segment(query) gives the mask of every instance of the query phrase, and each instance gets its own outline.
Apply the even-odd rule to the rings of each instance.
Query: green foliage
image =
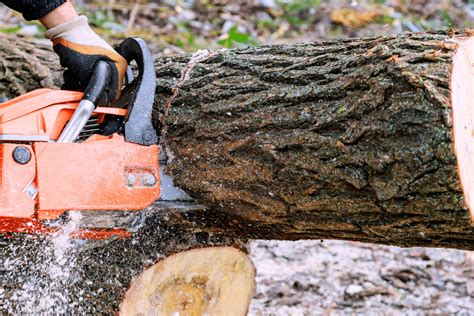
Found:
[[[186,33],[184,34],[180,34],[180,36],[177,36],[174,41],[174,45],[182,49],[186,49],[195,50],[199,49],[195,42],[195,36],[191,33]]]
[[[27,23],[11,26],[0,26],[0,33],[4,33],[15,34],[19,33],[20,34],[32,36],[38,38],[43,38],[43,35],[46,30],[44,26],[40,23],[37,21],[31,21]]]
[[[258,27],[261,27],[273,32],[275,30],[278,28],[278,23],[274,19],[268,18],[267,19],[257,20],[257,22],[256,22]]]
[[[1,27],[0,30],[1,33],[16,33],[21,30],[21,27],[19,26],[9,26],[5,27]]]
[[[179,33],[173,36],[173,40],[171,42],[176,46],[182,49],[192,50],[196,50],[201,48],[195,43],[195,35],[189,25],[185,22],[177,22],[176,21],[175,26]]]
[[[396,19],[394,17],[387,15],[381,15],[377,17],[376,17],[374,21],[374,23],[386,25],[387,24],[392,24]]]
[[[250,35],[246,33],[243,33],[239,32],[237,26],[232,26],[227,34],[224,35],[223,38],[218,41],[218,44],[227,48],[231,48],[234,47],[234,43],[238,43],[250,45],[258,45],[258,41]]]
[[[449,27],[453,27],[454,24],[452,19],[447,9],[442,9],[440,12],[442,17],[444,21],[445,26]]]
[[[119,32],[123,32],[125,29],[124,25],[117,23],[113,18],[109,18],[104,10],[97,10],[91,13],[84,10],[85,9],[80,9],[80,12],[88,17],[90,24],[103,30],[112,32],[116,33]]]
[[[42,38],[45,31],[46,33],[46,27],[40,23],[37,22],[39,21],[35,21],[35,24],[38,26],[39,30],[40,34],[41,32],[41,36]]]
[[[308,17],[304,18],[302,15],[310,9],[319,7],[321,3],[321,0],[299,0],[287,1],[277,0],[277,4],[283,9],[284,13],[284,17],[290,24],[295,26],[299,26],[306,23],[311,22]]]
[[[89,20],[89,23],[95,25],[93,26],[101,27],[107,22],[109,21],[105,12],[101,10],[97,10],[88,16]]]

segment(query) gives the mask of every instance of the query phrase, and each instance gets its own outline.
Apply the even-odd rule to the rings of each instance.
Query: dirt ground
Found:
[[[404,249],[396,247],[340,241],[262,241],[258,240],[251,243],[251,255],[257,270],[257,289],[248,314],[253,315],[474,315],[474,253],[451,249],[417,248]]]

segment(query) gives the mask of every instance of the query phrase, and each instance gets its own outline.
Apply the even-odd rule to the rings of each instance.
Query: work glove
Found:
[[[64,79],[63,89],[79,91],[85,90],[92,76],[95,64],[100,60],[104,60],[110,65],[111,73],[111,77],[110,82],[101,101],[101,105],[108,105],[119,97],[127,67],[127,61],[119,54],[106,42],[95,33],[89,25],[87,17],[83,16],[78,17],[56,26],[46,31],[45,36],[53,41],[53,49],[59,55],[61,65],[67,68],[63,75]]]

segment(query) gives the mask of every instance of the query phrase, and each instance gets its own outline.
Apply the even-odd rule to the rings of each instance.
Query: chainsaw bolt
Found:
[[[151,174],[145,174],[142,179],[145,186],[149,186],[150,187],[155,185],[157,181],[156,180],[155,176]]]
[[[135,175],[131,174],[130,173],[127,177],[127,182],[128,186],[134,186],[136,181],[136,179]]]
[[[150,142],[153,140],[153,136],[150,132],[146,131],[147,132],[144,132],[142,137],[144,142],[148,144]]]
[[[31,159],[31,154],[28,148],[27,148],[23,146],[17,146],[13,151],[13,158],[15,161],[16,162],[23,165],[28,163]]]

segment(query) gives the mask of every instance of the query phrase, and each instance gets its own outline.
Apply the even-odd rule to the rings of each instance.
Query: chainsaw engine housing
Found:
[[[127,99],[120,100],[121,107],[95,107],[81,127],[80,134],[70,142],[60,142],[61,136],[69,125],[74,125],[74,117],[87,95],[80,92],[46,89],[39,89],[0,104],[0,233],[47,233],[56,231],[57,227],[46,224],[57,219],[68,211],[108,212],[113,209],[118,212],[142,210],[151,204],[159,197],[160,189],[157,137],[151,121],[155,81],[152,57],[142,40],[128,39],[121,45],[124,56],[130,61],[135,59],[139,67],[139,75],[128,88],[135,90],[124,94]],[[92,238],[104,238],[114,235],[127,235],[126,229],[114,227],[84,229],[80,234]],[[111,122],[119,122],[113,133],[106,127]],[[134,126],[130,119],[140,120],[141,126]],[[127,128],[134,131],[127,134]],[[148,93],[142,97],[144,89]]]

